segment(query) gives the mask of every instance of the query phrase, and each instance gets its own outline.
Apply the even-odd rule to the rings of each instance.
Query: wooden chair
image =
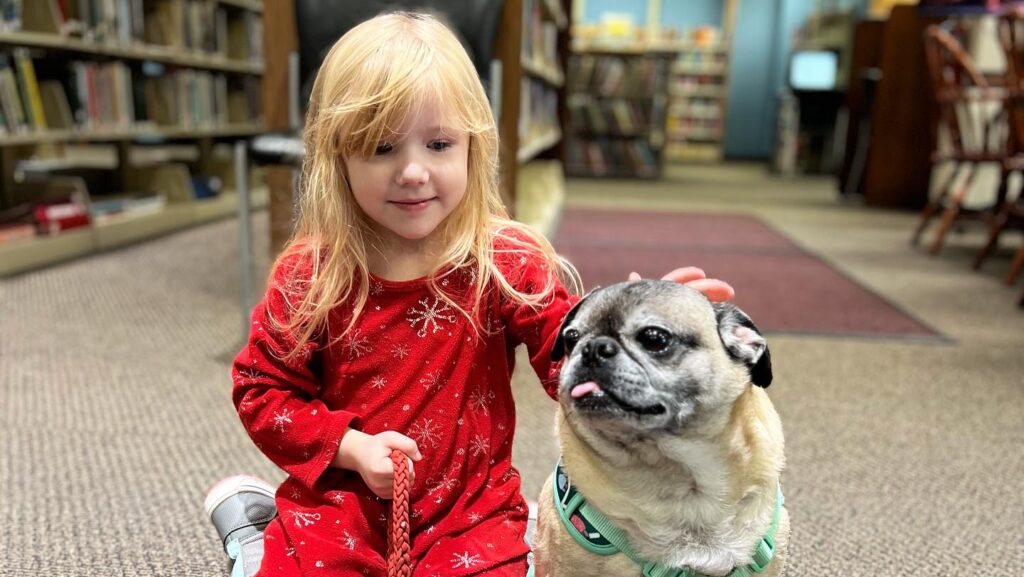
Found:
[[[1014,284],[1024,267],[1024,246],[1021,246],[1016,253],[1006,280],[1007,284],[1011,286]],[[1023,291],[1018,302],[1019,306],[1024,307],[1024,293]]]
[[[1010,149],[1019,156],[1024,156],[1024,13],[1014,10],[1001,15],[999,26],[1000,39],[1006,56],[1007,113]],[[1004,202],[994,216],[988,241],[978,254],[973,267],[977,270],[996,247],[1001,234],[1008,227],[1024,228],[1024,194],[1018,193],[1016,200]],[[1019,253],[1007,279],[1008,284],[1012,284],[1024,263],[1024,254]]]
[[[959,40],[947,30],[937,25],[931,25],[925,31],[925,51],[939,112],[939,127],[944,129],[949,138],[950,151],[946,152],[936,150],[932,157],[933,166],[948,162],[955,164],[952,173],[939,189],[937,196],[926,205],[911,241],[916,245],[934,216],[940,215],[939,224],[930,248],[930,254],[937,254],[943,245],[946,234],[955,222],[963,218],[989,220],[1005,200],[1009,173],[1024,168],[1008,150],[1005,123],[1006,89],[992,86],[979,71]],[[994,204],[978,209],[965,207],[963,201],[982,163],[997,163],[1001,170],[1001,177]]]

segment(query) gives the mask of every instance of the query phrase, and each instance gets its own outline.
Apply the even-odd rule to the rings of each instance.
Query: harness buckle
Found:
[[[774,539],[774,535],[766,535],[758,544],[749,567],[753,571],[757,573],[762,573],[767,569],[773,559],[775,547]]]

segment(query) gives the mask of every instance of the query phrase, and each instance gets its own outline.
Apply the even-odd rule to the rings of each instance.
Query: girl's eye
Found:
[[[388,143],[383,143],[376,146],[375,153],[377,155],[385,155],[393,150],[393,145]]]
[[[450,142],[442,140],[431,141],[428,145],[428,149],[435,151],[442,151],[446,149],[451,147],[452,144]]]

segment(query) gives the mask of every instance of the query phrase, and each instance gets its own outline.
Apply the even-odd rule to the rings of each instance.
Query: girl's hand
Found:
[[[360,474],[366,484],[373,493],[383,499],[391,499],[393,495],[394,466],[391,460],[391,455],[394,449],[400,450],[410,458],[409,467],[409,483],[413,482],[415,477],[413,462],[422,460],[422,456],[414,440],[394,431],[387,431],[374,435],[369,435],[360,431],[349,429],[342,438],[337,456],[332,464],[338,467],[352,470]]]
[[[717,279],[707,279],[704,270],[694,267],[677,268],[663,276],[661,280],[675,281],[684,284],[701,292],[711,301],[725,301],[732,300],[735,296],[735,291],[729,284]],[[637,272],[631,272],[628,278],[629,281],[636,281],[642,278]]]

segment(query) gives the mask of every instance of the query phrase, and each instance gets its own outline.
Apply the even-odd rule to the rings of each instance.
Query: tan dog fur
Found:
[[[780,473],[784,465],[784,441],[780,419],[764,389],[750,383],[750,377],[743,366],[730,362],[724,349],[712,352],[712,363],[720,379],[714,396],[719,397],[681,433],[625,444],[613,442],[588,430],[585,420],[567,421],[568,401],[563,393],[556,419],[556,431],[563,458],[563,466],[574,486],[616,526],[625,531],[640,557],[675,567],[686,566],[702,574],[712,576],[728,575],[735,567],[749,565],[754,548],[769,529],[773,517]],[[565,529],[553,505],[553,475],[546,481],[539,499],[539,520],[533,544],[537,577],[640,577],[641,568],[621,552],[611,556],[600,556],[583,549]],[[774,577],[783,572],[790,530],[788,512],[783,506],[776,536],[776,552],[763,577]],[[713,328],[702,313],[685,321],[696,324],[703,335]]]

